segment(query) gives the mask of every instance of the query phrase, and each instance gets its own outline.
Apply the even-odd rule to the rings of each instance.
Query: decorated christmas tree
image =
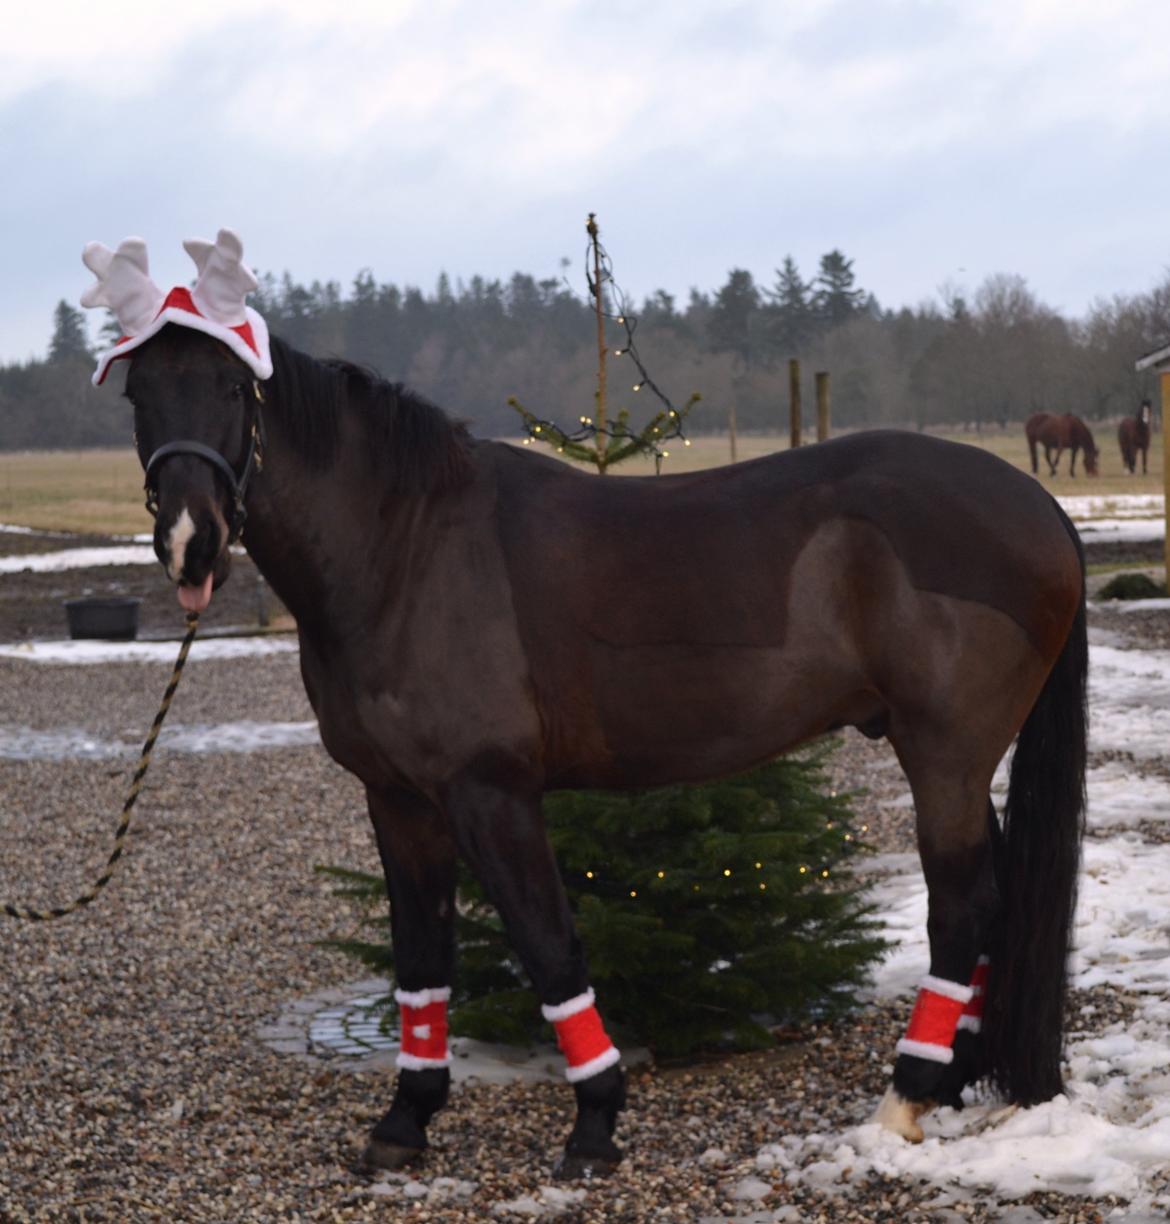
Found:
[[[546,822],[590,963],[590,977],[607,1020],[623,1039],[648,1045],[658,1057],[686,1055],[700,1050],[756,1048],[771,1042],[770,1028],[836,1012],[851,1005],[869,965],[884,949],[848,871],[866,829],[855,828],[847,796],[836,794],[826,783],[823,751],[782,759],[737,778],[704,785],[675,786],[634,793],[562,792],[545,796]],[[528,1041],[542,1034],[538,1002],[521,972],[497,918],[472,880],[461,883],[458,920],[459,964],[453,998],[452,1031],[497,1041]],[[366,902],[372,927],[385,932],[385,890],[381,878],[342,872],[341,890]],[[392,974],[393,960],[385,939],[359,939],[336,944],[381,972]]]

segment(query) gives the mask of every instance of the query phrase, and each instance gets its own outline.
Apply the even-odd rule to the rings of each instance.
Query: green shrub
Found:
[[[1102,587],[1098,593],[1098,598],[1104,600],[1128,600],[1167,597],[1167,588],[1165,583],[1156,582],[1147,575],[1139,571],[1118,574]]]

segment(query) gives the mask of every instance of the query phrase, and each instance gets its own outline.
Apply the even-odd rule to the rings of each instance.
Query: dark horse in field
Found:
[[[541,794],[559,788],[639,788],[732,775],[835,727],[890,739],[912,787],[929,902],[930,965],[878,1119],[907,1138],[922,1139],[918,1117],[984,1075],[1014,1103],[1038,1103],[1061,1091],[1062,1012],[1082,821],[1087,655],[1082,554],[1076,533],[1051,496],[1013,468],[975,448],[893,431],[860,434],[731,467],[666,477],[601,479],[508,444],[476,440],[427,401],[343,362],[321,363],[273,339],[271,378],[265,382],[215,338],[169,324],[133,352],[125,383],[156,517],[155,548],[186,603],[199,607],[228,576],[234,486],[247,468],[245,546],[297,622],[303,678],[328,752],[363,781],[388,884],[404,1038],[395,1095],[366,1148],[369,1162],[398,1168],[424,1151],[428,1120],[448,1099],[444,1009],[453,971],[456,858],[462,855],[485,886],[559,1036],[578,1108],[559,1168],[562,1177],[609,1171],[622,1155],[611,1137],[625,1098],[624,1075],[593,1001],[584,954],[542,822]],[[1002,826],[988,798],[993,772],[1019,733]]]
[[[1070,451],[1069,475],[1074,478],[1077,452],[1084,449],[1084,470],[1089,477],[1098,475],[1098,451],[1091,432],[1080,418],[1072,414],[1037,413],[1026,421],[1025,430],[1030,452],[1032,473],[1038,474],[1037,445],[1043,446],[1051,477],[1055,476],[1062,453],[1066,449]]]
[[[1147,474],[1147,459],[1151,429],[1151,402],[1147,399],[1142,402],[1137,417],[1124,417],[1118,427],[1118,438],[1124,467],[1132,474],[1135,474],[1137,457],[1140,452],[1142,473]]]

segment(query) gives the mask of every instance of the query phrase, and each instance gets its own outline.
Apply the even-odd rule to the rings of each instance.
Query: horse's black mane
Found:
[[[311,357],[274,336],[270,340],[274,371],[271,399],[297,452],[316,469],[324,469],[336,461],[341,439],[342,411],[351,408],[364,427],[370,460],[392,490],[407,493],[439,491],[465,483],[470,477],[469,436],[464,425],[449,418],[443,410],[399,383],[388,382],[373,371],[340,359],[322,361]]]

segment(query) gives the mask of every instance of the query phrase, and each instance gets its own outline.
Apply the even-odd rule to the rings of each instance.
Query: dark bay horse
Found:
[[[1070,451],[1069,475],[1074,478],[1077,452],[1084,449],[1084,470],[1089,477],[1098,475],[1098,451],[1090,430],[1079,417],[1072,414],[1037,413],[1026,421],[1025,430],[1030,452],[1032,472],[1038,474],[1037,445],[1043,446],[1051,477],[1055,476],[1062,453],[1066,449]]]
[[[1124,467],[1132,474],[1135,474],[1137,457],[1140,452],[1141,459],[1142,475],[1147,474],[1147,459],[1151,429],[1151,402],[1147,399],[1142,402],[1137,417],[1124,417],[1118,427],[1118,438]]]
[[[912,787],[929,904],[930,964],[878,1118],[895,1132],[920,1140],[919,1116],[984,1075],[1013,1102],[1035,1104],[1061,1091],[1062,1007],[1079,854],[1085,754],[1086,643],[1083,562],[1077,533],[1044,488],[980,449],[907,433],[867,432],[730,467],[665,477],[600,479],[523,449],[474,438],[425,400],[345,363],[321,363],[273,339],[273,376],[264,383],[218,339],[169,324],[131,354],[126,386],[156,514],[155,548],[187,604],[199,606],[228,578],[232,485],[261,436],[264,463],[247,488],[245,546],[298,623],[302,672],[327,751],[362,780],[389,888],[404,1041],[394,1098],[369,1140],[368,1161],[398,1168],[424,1151],[428,1119],[447,1101],[446,1002],[454,966],[455,858],[467,860],[496,906],[565,1052],[578,1110],[557,1171],[564,1177],[611,1170],[621,1155],[612,1138],[625,1080],[590,991],[586,961],[541,820],[541,793],[555,788],[638,788],[731,775],[834,728],[849,726],[891,741]],[[1019,732],[1002,826],[988,798],[993,772]]]

